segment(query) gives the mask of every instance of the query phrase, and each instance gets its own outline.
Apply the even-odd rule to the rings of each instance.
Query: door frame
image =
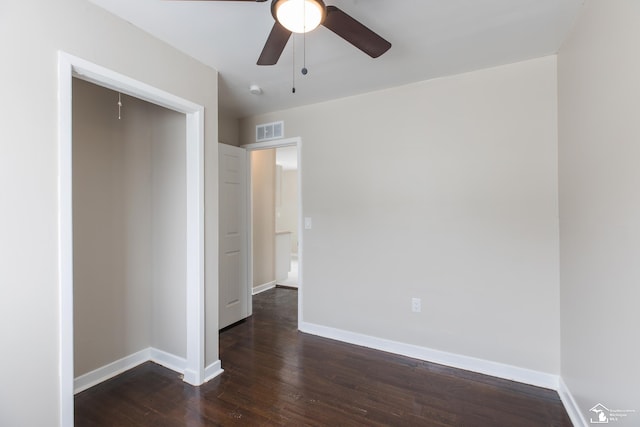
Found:
[[[59,50],[58,55],[58,236],[59,338],[59,398],[61,426],[72,426],[74,417],[73,276],[72,165],[72,79],[74,77],[150,102],[186,115],[186,297],[187,328],[186,332],[187,352],[184,381],[193,385],[201,385],[204,381],[205,364],[204,325],[204,107],[119,73]]]
[[[303,216],[302,179],[302,141],[301,137],[294,137],[285,139],[242,145],[241,147],[246,149],[247,153],[247,180],[249,188],[247,192],[248,196],[247,207],[248,212],[247,217],[248,259],[248,280],[247,284],[249,293],[249,315],[252,314],[253,262],[253,248],[252,241],[253,237],[252,220],[252,213],[253,209],[251,195],[252,191],[251,170],[251,162],[250,153],[254,151],[294,146],[297,148],[298,175],[298,266],[298,330],[303,321],[303,272],[304,268],[303,257],[304,248],[303,239],[304,223]]]

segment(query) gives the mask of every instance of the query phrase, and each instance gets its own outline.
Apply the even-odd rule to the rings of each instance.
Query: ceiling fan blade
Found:
[[[257,65],[275,65],[280,57],[292,33],[276,21],[270,33],[260,56],[257,62]]]
[[[323,25],[341,37],[373,58],[377,58],[391,48],[391,43],[386,40],[341,10],[334,6],[326,6],[327,13]]]

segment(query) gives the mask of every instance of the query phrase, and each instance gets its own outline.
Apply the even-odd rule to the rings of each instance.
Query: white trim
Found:
[[[302,153],[303,145],[300,137],[293,137],[279,140],[247,144],[240,147],[247,149],[247,168],[249,188],[248,197],[248,212],[252,213],[251,186],[251,165],[249,153],[252,151],[291,146],[297,146],[298,177],[298,329],[300,329],[303,322],[303,275],[304,265],[303,260],[304,246],[303,242],[304,230],[303,223],[304,218],[302,188],[303,183],[302,176]],[[248,278],[249,278],[248,287],[253,283],[253,267],[252,222],[251,215],[247,215],[248,242],[250,250],[248,251],[249,259],[248,263],[249,267]],[[252,302],[250,297],[249,304],[249,314],[252,315]]]
[[[58,344],[59,348],[59,401],[60,411],[59,426],[73,426],[74,399],[73,358],[73,259],[72,186],[72,80],[74,76],[173,110],[186,115],[187,189],[187,332],[187,373],[184,380],[195,385],[201,384],[204,378],[204,183],[203,151],[204,143],[204,107],[80,58],[58,51],[58,232],[59,330]]]
[[[435,363],[523,383],[554,390],[558,390],[558,376],[551,374],[477,358],[441,351],[419,346],[383,339],[366,335],[319,325],[303,322],[299,326],[300,331],[311,334],[344,342]]]
[[[205,372],[205,382],[207,382],[220,375],[224,372],[224,371],[221,366],[221,362],[222,361],[218,360],[217,361],[213,363],[206,367]]]
[[[58,275],[59,297],[58,305],[59,313],[59,335],[58,339],[59,353],[59,425],[65,427],[74,425],[74,378],[73,309],[73,244],[72,233],[73,229],[72,216],[72,99],[72,61],[67,55],[59,54],[58,61]]]
[[[297,175],[298,183],[298,234],[298,254],[297,252],[298,263],[298,329],[300,329],[300,325],[304,322],[303,311],[303,276],[304,264],[303,260],[304,234],[304,223],[303,198],[302,188],[303,190],[302,169],[303,164],[302,159],[302,150],[303,152],[302,142],[299,137],[297,143],[297,157],[298,171]]]
[[[250,150],[245,149],[245,158],[246,174],[245,179],[246,183],[245,206],[246,211],[244,216],[246,232],[245,246],[247,249],[247,262],[246,266],[247,270],[247,281],[246,285],[248,290],[247,294],[247,315],[250,317],[253,313],[253,301],[252,297],[253,293],[253,250],[253,201],[252,196],[253,192],[252,169]]]
[[[256,286],[252,288],[252,295],[256,295],[271,289],[275,288],[277,283],[276,281],[272,281],[261,285]]]
[[[187,134],[186,172],[187,200],[187,275],[186,279],[187,305],[187,352],[186,366],[184,374],[184,382],[197,386],[204,383],[205,346],[204,244],[204,109],[201,105],[196,110],[186,116]]]
[[[62,61],[63,57],[67,63],[71,65],[73,76],[109,89],[130,95],[156,105],[158,105],[177,112],[188,114],[204,111],[203,106],[190,101],[129,77],[83,59],[63,52],[59,50],[59,57]]]
[[[287,138],[278,140],[261,142],[257,143],[251,143],[240,146],[248,151],[252,151],[283,147],[291,146],[295,146],[301,143],[301,137],[295,137],[293,138]]]
[[[125,372],[146,362],[151,361],[178,373],[183,374],[186,364],[186,359],[152,347],[149,347],[110,363],[85,374],[79,376],[74,379],[74,394],[79,393]]]
[[[74,394],[79,393],[120,374],[150,360],[150,349],[148,348],[135,353],[115,361],[89,372],[79,376],[74,379]]]
[[[179,373],[184,374],[187,364],[187,360],[183,357],[177,356],[162,350],[160,350],[152,347],[148,349],[149,351],[149,356],[148,360],[158,364],[164,367]]]
[[[587,427],[588,424],[572,394],[562,378],[560,376],[559,383],[558,393],[563,404],[574,427]]]

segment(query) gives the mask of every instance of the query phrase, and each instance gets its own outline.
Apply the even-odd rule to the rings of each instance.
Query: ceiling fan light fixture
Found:
[[[309,32],[316,28],[323,22],[326,12],[326,8],[322,0],[277,0],[272,3],[272,12],[276,20],[284,27],[290,31],[296,33],[304,33]]]

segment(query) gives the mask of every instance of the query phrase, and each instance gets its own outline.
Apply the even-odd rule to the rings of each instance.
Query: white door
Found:
[[[219,143],[219,296],[219,329],[223,328],[243,319],[249,316],[249,287],[247,282],[248,260],[247,235],[247,186],[246,153],[244,149]]]

